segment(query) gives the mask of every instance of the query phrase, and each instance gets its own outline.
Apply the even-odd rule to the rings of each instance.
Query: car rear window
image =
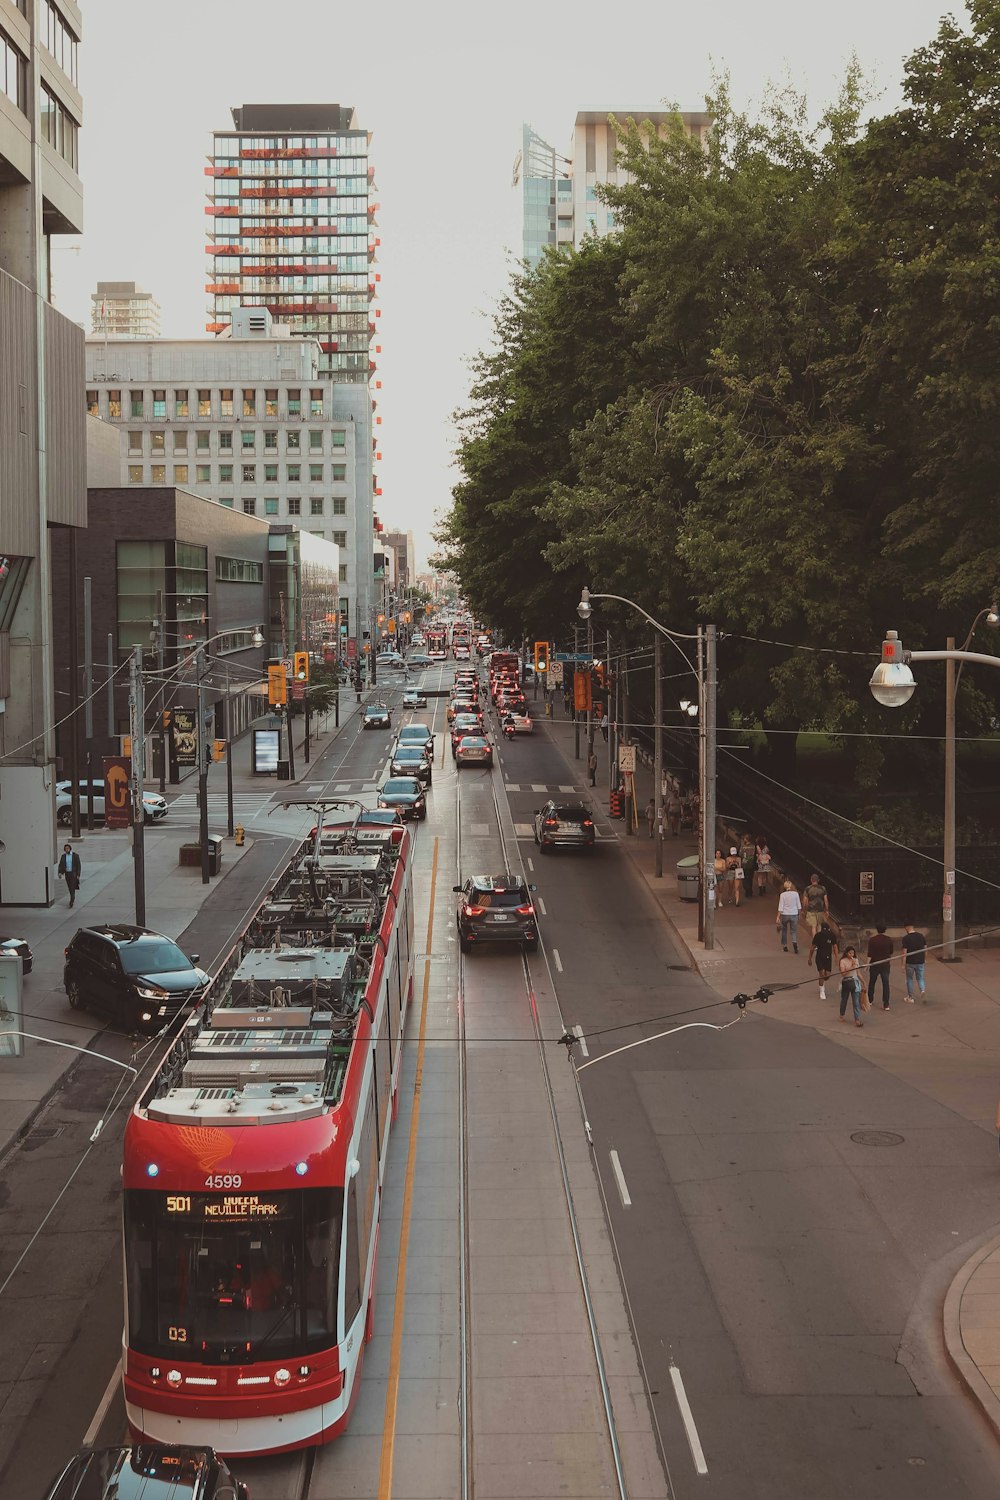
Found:
[[[482,737],[464,735],[461,740],[461,744],[466,747],[473,747],[477,748],[484,747],[488,742]]]
[[[582,822],[590,818],[590,813],[588,809],[577,806],[561,806],[554,809],[555,815],[563,822]]]
[[[512,908],[528,904],[528,896],[526,890],[492,890],[484,891],[476,890],[474,894],[477,905]]]

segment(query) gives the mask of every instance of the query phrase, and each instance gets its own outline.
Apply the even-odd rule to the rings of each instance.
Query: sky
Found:
[[[531,0],[334,4],[311,0],[172,0],[170,6],[139,0],[124,8],[104,0],[83,0],[81,172],[85,196],[85,234],[57,242],[53,257],[54,297],[65,314],[89,325],[90,295],[99,280],[135,280],[159,300],[165,336],[201,337],[207,316],[205,167],[213,128],[231,128],[230,107],[249,102],[322,101],[353,105],[372,139],[381,238],[379,320],[380,519],[415,534],[418,564],[435,550],[431,534],[457,480],[453,412],[465,402],[470,380],[468,360],[490,340],[490,313],[505,290],[512,258],[520,254],[520,193],[511,183],[524,120],[561,150],[567,150],[577,111],[701,110],[715,74],[726,69],[737,107],[752,107],[771,81],[792,83],[818,115],[855,54],[878,95],[877,113],[898,106],[904,58],[935,35],[944,0],[840,0],[829,6],[794,0],[715,0],[714,4]]]

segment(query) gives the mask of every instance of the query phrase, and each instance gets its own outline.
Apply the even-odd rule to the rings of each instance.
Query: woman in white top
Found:
[[[776,925],[780,932],[783,949],[787,953],[789,941],[791,941],[793,952],[798,954],[797,935],[797,926],[798,916],[801,910],[801,900],[791,880],[786,880],[778,902]]]
[[[847,1004],[849,999],[853,1001],[853,1007],[855,1026],[863,1027],[861,999],[863,990],[860,967],[855,948],[849,945],[839,963],[841,978],[840,1021],[844,1022]]]

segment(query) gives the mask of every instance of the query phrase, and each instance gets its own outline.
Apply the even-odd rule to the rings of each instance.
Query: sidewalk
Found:
[[[676,861],[699,852],[692,833],[665,838],[662,878],[654,875],[655,851],[642,811],[654,788],[651,766],[639,764],[636,775],[636,801],[641,814],[638,832],[628,835],[622,820],[608,820],[607,764],[599,735],[596,742],[601,762],[596,790],[589,787],[586,771],[587,742],[581,732],[581,760],[574,761],[573,725],[561,714],[544,724],[573,767],[582,792],[596,802],[601,823],[618,837],[686,952],[689,962],[724,1001],[766,985],[774,989],[766,1016],[818,1030],[843,1047],[868,1055],[871,1060],[994,1135],[1000,1074],[1000,947],[984,947],[978,941],[960,944],[962,963],[947,966],[928,953],[926,997],[922,1003],[904,1004],[905,985],[900,964],[892,962],[890,1012],[882,1012],[878,993],[863,1028],[839,1024],[839,977],[830,977],[825,1003],[819,1000],[815,969],[807,966],[808,930],[800,923],[800,954],[783,953],[775,929],[777,892],[716,909],[714,950],[706,951],[698,938],[698,904],[679,899]],[[976,1250],[954,1278],[942,1309],[944,1345],[950,1363],[1000,1437],[1000,1232]],[[867,940],[875,928],[845,929],[846,940],[855,944],[863,963]],[[804,872],[791,872],[801,890]],[[898,951],[900,931],[889,929]],[[781,850],[772,851],[780,868]]]

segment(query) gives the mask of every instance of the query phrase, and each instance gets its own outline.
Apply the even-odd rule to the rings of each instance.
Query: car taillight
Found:
[[[520,915],[529,916],[534,914],[534,906],[530,904],[528,905],[520,906],[516,908],[516,912]]]
[[[591,819],[585,819],[581,821],[583,827],[592,827],[593,823]]]
[[[548,828],[553,828],[558,827],[558,819],[554,818],[546,818],[544,821],[544,826]]]
[[[478,916],[484,914],[486,908],[481,906],[473,906],[466,903],[463,908],[464,915],[469,916]]]

